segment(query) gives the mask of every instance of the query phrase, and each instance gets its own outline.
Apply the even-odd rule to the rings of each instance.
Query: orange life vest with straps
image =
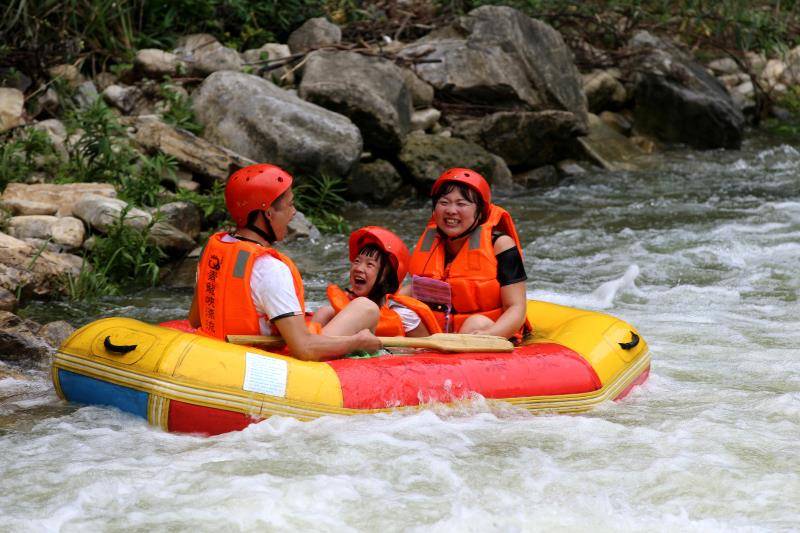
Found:
[[[441,332],[438,322],[429,307],[420,301],[410,297],[401,295],[387,295],[387,298],[393,300],[417,313],[423,323],[431,334]],[[380,318],[375,332],[375,336],[405,336],[402,320],[398,313],[385,304],[380,307]],[[332,284],[327,287],[327,297],[332,307],[337,314],[352,300],[351,294],[337,286]]]
[[[305,312],[303,283],[299,271],[291,259],[273,248],[242,240],[227,242],[221,240],[227,233],[221,232],[211,236],[202,254],[198,267],[197,293],[201,324],[200,331],[204,334],[224,340],[232,334],[257,335],[261,333],[258,319],[263,316],[257,312],[251,293],[250,282],[253,266],[256,259],[264,255],[271,255],[288,266],[292,276],[295,292],[303,312]]]
[[[445,259],[445,244],[432,217],[429,221],[412,254],[409,267],[410,274],[448,282],[451,287],[451,298],[452,312],[451,317],[452,331],[458,331],[466,319],[473,314],[482,314],[495,321],[502,315],[503,310],[499,283],[497,279],[497,260],[495,256],[492,233],[496,230],[512,237],[522,256],[522,249],[516,229],[509,213],[498,206],[491,204],[487,219],[470,234],[453,260],[447,265]],[[434,313],[443,331],[447,323],[446,309],[435,309]],[[526,319],[523,328],[530,327]]]

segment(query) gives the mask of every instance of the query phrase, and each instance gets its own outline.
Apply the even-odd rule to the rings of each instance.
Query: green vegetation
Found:
[[[348,226],[341,213],[346,201],[340,194],[346,190],[342,178],[324,176],[318,177],[313,177],[294,187],[294,202],[298,210],[302,211],[321,231],[344,233],[348,232]]]
[[[197,121],[191,106],[190,99],[184,94],[177,90],[175,86],[169,80],[160,86],[159,94],[167,106],[162,115],[165,122],[187,130],[196,135],[202,135],[203,127]]]
[[[7,136],[5,142],[0,142],[0,192],[5,189],[8,183],[25,181],[33,173],[43,166],[54,164],[55,150],[47,134],[43,131],[30,128],[25,128],[15,135]]]
[[[724,0],[586,0],[455,0],[443,3],[458,12],[465,12],[482,5],[510,5],[551,24],[567,35],[584,38],[596,45],[612,49],[622,47],[634,30],[642,29],[679,36],[689,47],[704,49],[751,50],[755,51],[778,52],[800,44],[800,3],[796,0],[780,1]]]

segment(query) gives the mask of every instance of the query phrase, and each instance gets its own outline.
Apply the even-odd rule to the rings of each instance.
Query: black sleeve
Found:
[[[523,262],[518,248],[515,246],[496,255],[497,263],[497,279],[501,287],[527,280],[527,276],[525,271]]]

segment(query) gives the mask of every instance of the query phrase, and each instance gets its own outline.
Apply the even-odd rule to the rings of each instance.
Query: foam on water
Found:
[[[652,173],[592,173],[562,188],[501,200],[517,220],[525,246],[529,297],[604,311],[632,322],[649,343],[654,363],[649,381],[620,402],[605,404],[587,414],[534,416],[507,405],[478,398],[417,413],[321,419],[308,423],[276,417],[236,433],[210,438],[166,434],[114,409],[61,405],[41,369],[0,375],[0,531],[245,530],[402,531],[791,531],[800,523],[800,330],[797,326],[800,252],[800,153],[790,145],[768,149],[667,155],[663,167]],[[325,282],[344,273],[343,238],[325,238],[313,245],[291,244],[319,299]],[[95,311],[80,307],[81,321],[114,313],[121,307],[140,319],[171,318],[188,304],[188,294],[158,293],[108,302]],[[399,212],[387,210],[355,216],[352,226],[398,219],[400,233],[411,243],[430,212],[425,207]]]

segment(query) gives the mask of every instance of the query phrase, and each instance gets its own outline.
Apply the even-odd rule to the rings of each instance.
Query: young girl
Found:
[[[312,321],[325,325],[354,298],[366,297],[380,307],[380,317],[375,333],[379,336],[426,336],[439,330],[435,317],[426,305],[413,298],[395,294],[407,272],[409,257],[409,251],[401,239],[392,232],[382,227],[367,226],[352,233],[349,240],[349,256],[351,263],[349,278],[349,288],[344,290],[335,285],[330,285],[327,290],[329,304],[321,307],[315,312]]]

